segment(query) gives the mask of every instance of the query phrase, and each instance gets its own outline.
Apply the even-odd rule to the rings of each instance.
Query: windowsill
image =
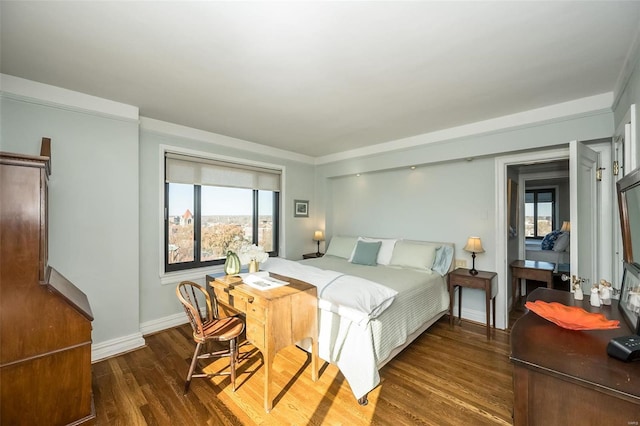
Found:
[[[217,266],[210,267],[171,272],[165,273],[160,275],[160,281],[161,285],[173,285],[182,281],[189,280],[204,280],[205,276],[209,274],[224,274],[224,265],[215,265]]]

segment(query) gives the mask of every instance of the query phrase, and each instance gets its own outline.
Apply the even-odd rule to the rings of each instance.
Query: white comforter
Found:
[[[318,286],[319,304],[319,331],[318,342],[319,356],[324,360],[337,365],[348,382],[355,397],[363,397],[380,383],[379,368],[395,348],[405,343],[409,335],[426,323],[434,321],[446,312],[449,300],[445,279],[438,274],[430,274],[408,269],[398,269],[382,266],[370,266],[354,265],[344,259],[326,255],[322,258],[296,262],[271,257],[261,268],[281,275],[294,277]],[[367,295],[365,288],[382,291],[383,297]],[[310,351],[310,342],[306,338],[299,346]],[[388,292],[394,296],[384,297]]]
[[[333,312],[349,319],[359,326],[364,326],[367,322],[381,314],[386,308],[390,306],[397,294],[395,290],[366,279],[330,270],[326,270],[292,261],[280,258],[269,258],[261,267],[266,271],[301,280],[309,283],[317,287],[319,301],[317,306],[321,309]]]

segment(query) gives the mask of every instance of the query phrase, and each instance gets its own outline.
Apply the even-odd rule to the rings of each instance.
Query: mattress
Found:
[[[327,310],[319,309],[319,354],[321,358],[338,366],[348,382],[355,397],[360,398],[376,387],[380,381],[378,370],[387,360],[394,349],[405,344],[409,336],[427,323],[432,323],[448,311],[449,298],[445,278],[437,273],[382,265],[368,266],[353,264],[342,258],[331,256],[325,256],[321,258],[304,260],[301,263],[370,280],[396,290],[397,294],[389,307],[376,317],[363,324],[358,325],[348,318]]]

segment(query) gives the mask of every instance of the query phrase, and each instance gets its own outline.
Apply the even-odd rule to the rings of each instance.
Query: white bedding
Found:
[[[525,255],[525,259],[530,260],[549,262],[554,264],[554,272],[558,272],[558,268],[560,264],[570,264],[570,252],[565,251],[543,250],[538,247],[533,247],[527,246]]]
[[[319,302],[319,354],[321,358],[338,366],[348,382],[355,397],[360,399],[380,383],[378,370],[395,348],[404,344],[409,336],[427,323],[442,316],[448,309],[448,295],[445,278],[434,272],[380,265],[368,266],[353,264],[340,257],[327,256],[298,262],[269,259],[262,268],[278,274],[292,276],[318,286]],[[374,294],[381,292],[377,297],[366,296],[362,301],[364,288],[375,289]],[[301,346],[308,348],[308,343],[301,342]],[[385,298],[385,294],[394,296]]]

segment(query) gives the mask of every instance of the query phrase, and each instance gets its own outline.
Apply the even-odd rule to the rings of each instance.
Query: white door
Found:
[[[596,282],[598,275],[597,248],[598,228],[597,230],[598,205],[596,182],[596,172],[598,165],[598,154],[584,144],[574,140],[570,144],[570,213],[571,227],[570,240],[571,276],[582,280],[582,290],[588,298],[592,284]]]

